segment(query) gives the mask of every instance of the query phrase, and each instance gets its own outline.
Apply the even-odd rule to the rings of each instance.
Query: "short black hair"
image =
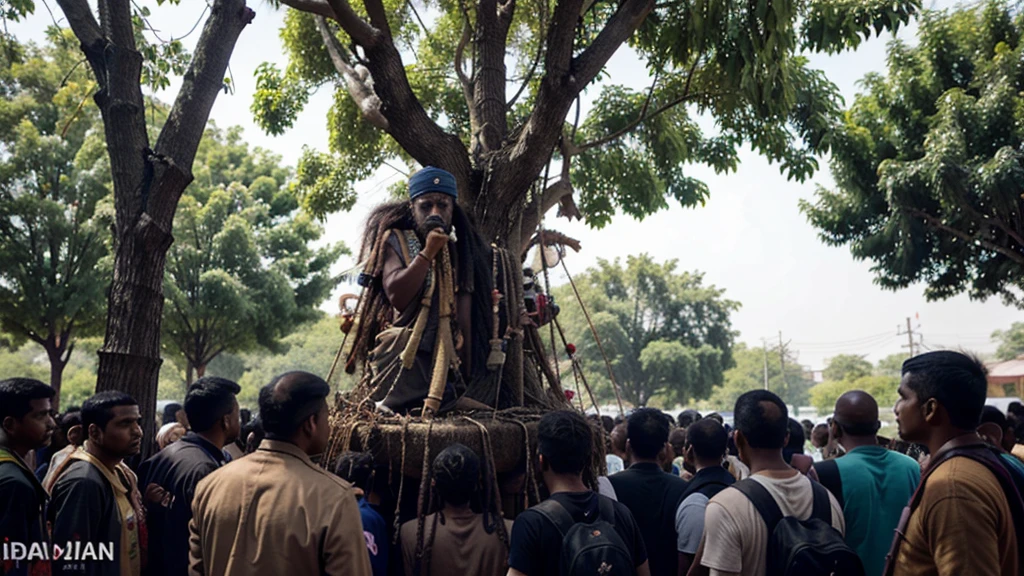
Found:
[[[433,477],[438,494],[442,501],[457,506],[467,503],[476,491],[480,473],[480,460],[476,453],[463,444],[455,443],[442,450],[434,460],[432,465]]]
[[[590,424],[578,413],[568,409],[546,413],[538,423],[538,451],[554,472],[561,474],[581,474],[590,461],[593,448],[593,432]]]
[[[686,428],[691,424],[703,418],[698,411],[692,409],[688,409],[679,413],[677,417],[677,425],[682,428]]]
[[[609,433],[614,429],[615,423],[611,416],[605,415],[600,416],[602,427],[606,433]]]
[[[32,410],[31,405],[32,400],[53,399],[56,393],[51,387],[38,380],[27,378],[11,378],[0,381],[0,423],[9,416],[19,420],[23,418]]]
[[[224,416],[229,414],[234,410],[235,398],[241,389],[238,384],[228,379],[211,376],[204,376],[190,385],[185,400],[184,407],[190,427],[197,432],[205,432],[211,429]]]
[[[785,446],[786,436],[789,431],[788,409],[783,401],[774,393],[764,390],[755,390],[744,393],[737,399],[734,409],[734,420],[735,428],[742,433],[751,447],[765,449],[781,449]]]
[[[263,428],[268,436],[283,438],[290,438],[297,432],[305,420],[319,411],[322,404],[330,392],[330,387],[322,378],[307,372],[293,371],[279,375],[260,390],[259,399],[260,416]]]
[[[802,424],[798,421],[790,417],[788,421],[789,433],[789,441],[786,446],[787,449],[795,451],[795,453],[803,453],[805,445],[805,432]]]
[[[167,424],[176,421],[177,412],[183,409],[182,405],[176,402],[172,402],[165,406],[162,413],[162,424]]]
[[[693,448],[695,456],[706,461],[723,458],[726,453],[728,441],[728,435],[723,425],[711,418],[705,418],[693,423],[686,429],[686,445]]]
[[[81,415],[83,429],[87,432],[91,424],[96,424],[102,431],[114,416],[113,408],[121,406],[137,406],[138,402],[131,396],[121,391],[110,390],[96,393],[82,404]]]
[[[252,418],[252,414],[250,410],[246,408],[240,408],[240,421],[242,425],[248,424]]]
[[[983,407],[981,416],[980,423],[994,423],[999,426],[1000,429],[1005,430],[1010,424],[1006,415],[1005,415],[996,407],[987,405]]]
[[[1018,401],[1010,402],[1007,409],[1008,413],[1013,414],[1019,417],[1024,416],[1024,404]]]
[[[965,430],[974,430],[979,425],[987,394],[987,380],[984,365],[975,357],[955,351],[933,351],[907,359],[902,366],[902,373],[906,386],[917,395],[918,402],[922,404],[928,400],[933,398],[944,407],[954,427]]]
[[[61,416],[59,424],[60,429],[66,434],[69,432],[72,427],[82,424],[81,411],[70,411]]]
[[[367,452],[360,452],[348,451],[341,454],[337,461],[335,468],[336,475],[361,489],[367,494],[370,490],[370,480],[373,474],[374,468],[374,460],[372,455]]]
[[[669,432],[669,422],[667,416],[659,410],[654,408],[639,408],[630,415],[627,422],[627,438],[634,454],[640,458],[647,459],[655,458],[668,440]]]

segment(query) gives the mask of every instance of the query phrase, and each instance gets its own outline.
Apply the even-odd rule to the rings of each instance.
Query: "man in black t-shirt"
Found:
[[[599,500],[604,499],[613,504],[615,530],[629,549],[638,576],[650,576],[646,549],[640,532],[628,508],[592,491],[583,483],[582,472],[591,461],[592,441],[593,432],[589,423],[578,413],[571,411],[559,411],[546,414],[539,423],[538,430],[539,461],[544,481],[551,495],[572,517],[575,522],[594,522],[599,516]],[[508,576],[559,576],[562,538],[556,525],[538,510],[528,509],[517,517],[512,528]]]

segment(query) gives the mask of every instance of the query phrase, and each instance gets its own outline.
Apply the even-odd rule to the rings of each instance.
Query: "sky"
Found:
[[[995,351],[990,334],[1024,318],[1024,312],[1003,305],[995,299],[980,303],[961,296],[939,302],[925,301],[923,284],[892,292],[875,285],[870,262],[854,260],[846,247],[827,247],[797,207],[800,199],[813,199],[815,188],[832,186],[826,159],[820,159],[821,170],[806,183],[789,182],[774,165],[745,149],[737,172],[719,176],[701,166],[688,167],[688,174],[705,180],[711,192],[707,205],[690,210],[676,206],[639,221],[621,215],[603,230],[593,230],[579,222],[567,222],[549,213],[545,224],[582,241],[583,251],[565,258],[571,274],[581,274],[599,258],[612,259],[647,252],[657,260],[677,259],[679,269],[704,271],[705,282],[725,289],[726,296],[743,304],[732,320],[740,341],[756,346],[781,340],[799,352],[799,362],[812,370],[821,370],[836,353],[855,353],[873,361],[905,350],[907,318],[927,348],[961,348],[985,354]],[[241,125],[250,144],[278,153],[286,164],[294,166],[304,146],[327,151],[326,113],[332,101],[330,85],[313,95],[292,129],[277,138],[264,134],[253,122],[249,109],[255,87],[254,71],[262,62],[273,62],[283,69],[288,64],[278,33],[284,15],[261,0],[249,0],[257,17],[242,33],[229,65],[235,92],[218,96],[210,118],[221,127]],[[864,42],[856,51],[833,56],[810,55],[812,65],[825,71],[850,104],[857,91],[857,82],[868,72],[885,72],[886,43],[891,35]],[[325,241],[342,241],[354,249],[369,209],[386,198],[386,186],[405,176],[383,166],[370,180],[358,184],[359,200],[351,212],[332,215],[325,222]],[[152,24],[163,38],[184,36],[204,14],[205,1],[183,0],[178,7],[153,7]],[[20,39],[41,41],[46,25],[65,25],[54,0],[45,0],[25,23],[9,24],[9,31]],[[607,81],[640,89],[647,84],[645,68],[629,50],[620,50],[609,63]],[[181,83],[177,79],[157,97],[171,102]],[[190,48],[199,38],[201,26],[182,41]],[[584,110],[600,88],[594,85],[583,98]],[[915,25],[900,32],[901,38],[914,42]],[[339,272],[355,264],[345,257],[335,268]],[[561,270],[551,276],[554,285],[567,281]],[[336,311],[334,298],[325,303],[324,310]],[[935,2],[930,6],[942,8],[949,2]],[[708,121],[706,133],[714,128]]]

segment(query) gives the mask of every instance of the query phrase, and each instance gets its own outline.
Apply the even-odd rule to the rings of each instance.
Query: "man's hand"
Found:
[[[423,253],[428,259],[433,260],[441,251],[447,243],[449,239],[448,235],[440,228],[432,229],[427,236]]]

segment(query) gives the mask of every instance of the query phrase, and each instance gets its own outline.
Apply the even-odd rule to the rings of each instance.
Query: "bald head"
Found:
[[[844,393],[837,401],[834,410],[833,422],[840,428],[845,435],[853,436],[874,437],[880,425],[879,420],[879,409],[876,401],[869,393],[859,390],[855,390]]]
[[[330,392],[330,386],[321,378],[308,372],[294,371],[279,375],[260,390],[259,400],[260,414],[264,428],[269,437],[290,438],[296,434],[305,420],[319,412]]]

